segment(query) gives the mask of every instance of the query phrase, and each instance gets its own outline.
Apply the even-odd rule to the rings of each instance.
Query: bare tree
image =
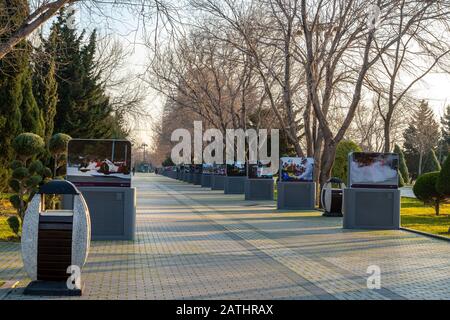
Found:
[[[86,1],[76,0],[23,0],[29,3],[30,7],[30,12],[19,27],[13,29],[6,24],[5,30],[0,30],[0,35],[5,34],[9,35],[4,41],[0,42],[0,59],[10,52],[23,40],[28,38],[46,22],[56,15],[58,11],[68,5],[77,3],[85,7],[87,11],[98,16],[106,18],[111,18],[106,12],[105,8],[128,9],[135,13],[135,16],[148,24],[144,24],[143,28],[153,26],[152,29],[157,35],[159,27],[165,28],[171,26],[173,27],[177,17],[172,5],[162,0],[133,0],[124,2],[116,0],[90,0]],[[149,23],[150,19],[155,19],[156,23]],[[3,10],[9,9],[7,8],[0,8]]]
[[[337,145],[344,137],[347,130],[352,122],[361,99],[364,82],[367,73],[387,51],[390,47],[396,43],[411,30],[416,23],[426,17],[432,17],[441,13],[443,1],[408,2],[403,12],[404,18],[403,27],[400,32],[394,33],[386,29],[376,27],[375,21],[369,21],[367,17],[367,9],[372,5],[371,1],[343,1],[339,0],[329,1],[313,1],[301,0],[301,22],[307,54],[306,72],[308,85],[308,93],[324,139],[324,147],[321,164],[320,182],[324,183],[329,176],[333,165]],[[333,92],[341,82],[342,70],[347,70],[353,80],[346,84],[351,93],[351,98],[348,105],[346,114],[338,130],[334,133],[327,116]],[[380,19],[388,24],[398,23],[399,19],[396,9],[402,1],[383,1],[379,0],[375,3],[381,11]],[[317,35],[314,31],[320,28],[324,30],[324,38],[321,51],[314,50],[314,46],[317,41]],[[317,74],[323,74],[324,84],[320,87]]]
[[[405,34],[401,37],[398,37],[391,47],[385,48],[385,52],[380,55],[379,63],[368,73],[366,78],[368,85],[377,95],[377,108],[384,122],[384,152],[389,152],[393,147],[391,134],[393,117],[396,109],[407,96],[413,87],[432,71],[448,70],[448,60],[450,49],[448,33],[450,30],[448,22],[449,15],[448,8],[441,6],[439,12],[434,10],[422,12],[420,17],[408,25],[405,16],[409,9],[409,1],[401,0],[397,8],[392,9],[398,14],[398,20],[383,24],[383,28],[387,28],[394,34]],[[378,42],[375,38],[374,44],[379,48]]]

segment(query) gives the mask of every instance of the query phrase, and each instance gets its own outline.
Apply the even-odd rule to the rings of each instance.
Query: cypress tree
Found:
[[[55,56],[57,87],[58,94],[57,111],[54,121],[54,132],[63,132],[77,138],[117,138],[125,135],[121,125],[120,118],[115,115],[104,87],[95,56],[97,36],[95,31],[91,33],[87,43],[83,45],[85,30],[78,36],[76,31],[67,26],[67,19],[71,16],[62,9],[55,22],[52,26],[50,35],[44,46],[47,53]]]
[[[344,182],[348,183],[347,179],[348,171],[348,154],[352,152],[358,152],[362,151],[361,147],[357,144],[350,140],[343,140],[338,143],[336,155],[332,170],[332,176],[339,178]]]
[[[448,106],[447,106],[444,114],[441,118],[442,132],[442,137],[439,146],[439,160],[442,161],[449,155],[450,151],[450,105]]]
[[[28,59],[26,54],[24,54],[27,44],[23,41],[17,45],[16,49],[9,53],[0,62],[0,156],[1,161],[0,166],[6,168],[15,155],[10,142],[22,131],[21,122],[22,86],[23,73],[28,63]],[[3,42],[11,36],[22,23],[28,13],[28,5],[26,1],[22,0],[0,0],[0,29],[6,30],[0,33],[0,42]]]
[[[411,176],[416,177],[422,174],[430,149],[435,149],[438,145],[440,133],[439,125],[432,110],[426,101],[422,101],[416,110],[413,112],[409,126],[404,133],[405,142],[404,143],[405,156]],[[430,172],[429,168],[426,172]]]
[[[446,110],[442,118],[441,117],[442,131],[442,135],[443,139],[447,145],[448,146],[450,146],[450,106],[449,104],[446,108]]]
[[[430,149],[427,154],[425,158],[424,164],[422,172],[424,173],[431,172],[439,171],[441,170],[441,166],[439,162],[433,149]]]
[[[31,70],[29,66],[23,75],[22,84],[22,95],[23,97],[21,107],[21,116],[22,130],[28,132],[34,133],[42,137],[44,136],[45,126],[43,114],[39,108],[33,94],[31,72]]]
[[[409,173],[408,168],[406,164],[405,157],[403,152],[398,145],[395,145],[394,148],[394,153],[397,153],[399,156],[399,169],[400,175],[401,175],[404,182],[405,183],[409,183]]]
[[[436,188],[438,192],[448,199],[449,197],[450,199],[450,157],[447,157],[442,166],[442,169],[437,180],[436,184]]]
[[[41,49],[38,49],[41,57],[35,65],[35,69],[33,83],[34,95],[37,103],[41,111],[42,117],[45,123],[45,128],[43,136],[45,142],[47,145],[53,133],[54,127],[54,120],[56,113],[56,108],[58,100],[57,85],[55,77],[55,64],[52,57],[46,57],[49,59],[44,59],[45,54],[43,53]]]

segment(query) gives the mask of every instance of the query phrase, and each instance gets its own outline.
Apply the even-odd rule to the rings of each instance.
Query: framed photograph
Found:
[[[284,182],[312,182],[314,178],[314,159],[310,157],[281,157],[280,160],[280,180]]]
[[[214,174],[216,175],[220,175],[225,176],[227,173],[226,165],[224,164],[215,164],[214,167]]]
[[[248,177],[251,179],[272,179],[273,177],[273,173],[270,167],[270,163],[264,165],[259,162],[257,163],[259,164],[249,164],[249,168]]]
[[[357,188],[398,188],[398,176],[399,158],[398,154],[390,153],[377,153],[359,152],[349,153],[348,179],[350,187]]]
[[[214,165],[212,164],[208,164],[204,163],[203,165],[202,163],[202,173],[205,174],[214,174]]]
[[[235,163],[226,165],[226,175],[229,176],[245,176],[247,175],[246,171],[246,167],[245,163],[235,162]]]
[[[67,179],[78,186],[112,186],[129,187],[131,184],[131,145],[130,141],[124,140],[107,140],[85,139],[71,139],[68,144],[67,175]]]
[[[202,165],[200,164],[194,164],[193,167],[193,173],[200,174],[202,173]]]

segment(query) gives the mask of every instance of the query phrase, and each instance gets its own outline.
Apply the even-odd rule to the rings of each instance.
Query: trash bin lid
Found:
[[[53,180],[41,186],[38,192],[38,194],[80,194],[80,192],[75,186],[75,185],[70,182],[66,180]]]
[[[330,178],[327,182],[334,183],[342,183],[344,182],[340,179],[336,177],[334,177]]]

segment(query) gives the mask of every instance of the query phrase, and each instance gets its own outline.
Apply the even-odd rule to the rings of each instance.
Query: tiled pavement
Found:
[[[245,202],[242,195],[229,195],[159,176],[136,176],[135,185],[138,190],[137,240],[133,242],[93,242],[88,262],[82,272],[86,287],[82,299],[370,299],[450,299],[450,243],[400,231],[350,231],[341,229],[341,218],[322,218],[318,212],[276,211],[273,202]],[[0,299],[23,299],[21,292],[28,282],[22,267],[19,244],[0,243],[0,280],[21,280],[16,289],[0,289]],[[381,267],[381,290],[367,290],[367,268],[370,264]]]

